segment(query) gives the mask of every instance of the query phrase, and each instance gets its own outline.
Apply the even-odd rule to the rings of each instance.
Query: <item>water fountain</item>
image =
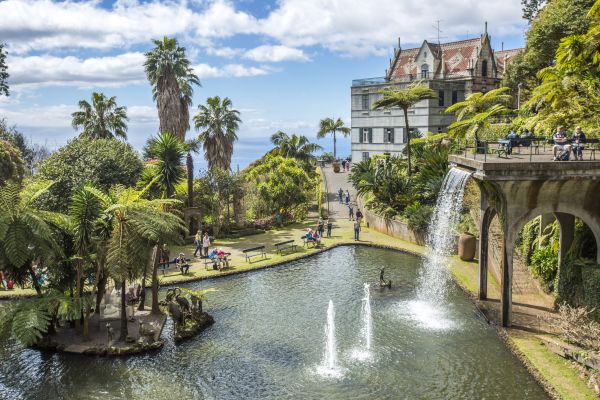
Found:
[[[368,283],[364,283],[364,294],[365,296],[362,300],[361,318],[363,325],[362,324],[363,346],[364,350],[368,351],[371,349],[372,335],[372,321],[370,301],[370,289]]]
[[[448,271],[447,266],[449,257],[453,251],[455,243],[455,227],[459,222],[463,201],[464,189],[470,174],[464,171],[456,168],[451,168],[444,180],[436,204],[429,227],[426,245],[426,251],[424,265],[420,272],[418,290],[418,299],[439,303],[443,301],[446,294],[448,278]]]
[[[402,313],[407,312],[410,319],[415,320],[422,326],[428,329],[441,330],[452,329],[455,324],[448,316],[444,306],[446,302],[449,277],[448,264],[455,245],[455,228],[459,222],[463,203],[464,188],[470,175],[465,171],[455,168],[451,168],[444,179],[436,204],[429,227],[426,243],[425,259],[419,273],[416,298],[402,306]]]
[[[335,314],[333,301],[329,299],[329,303],[327,311],[327,319],[325,327],[325,346],[322,363],[317,369],[317,371],[320,375],[332,377],[337,377],[341,375],[341,370],[338,366],[337,359],[337,351],[335,331]]]

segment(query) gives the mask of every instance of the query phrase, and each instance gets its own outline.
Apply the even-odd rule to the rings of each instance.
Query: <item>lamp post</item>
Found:
[[[521,92],[522,85],[523,85],[521,81],[519,84],[518,82],[518,94],[517,103],[518,101],[517,109],[520,110]]]

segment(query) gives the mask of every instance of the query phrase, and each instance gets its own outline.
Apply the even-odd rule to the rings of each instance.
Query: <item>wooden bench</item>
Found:
[[[174,261],[169,261],[161,263],[159,263],[158,267],[159,271],[161,271],[163,276],[164,274],[168,272],[174,272],[179,271],[183,273],[180,269],[179,265],[177,264],[176,260],[172,260]],[[185,262],[188,264],[191,260],[187,258],[185,258]]]
[[[315,247],[316,245],[316,244],[315,240],[311,239],[307,239],[306,236],[303,236],[303,244],[306,248],[310,244],[314,245],[312,246]]]
[[[587,138],[583,144],[584,147],[583,152],[588,151],[590,154],[589,161],[594,160],[595,162],[595,155],[596,151],[600,149],[598,146],[600,142],[600,139],[592,138],[588,139]],[[553,139],[548,139],[547,142],[550,145],[554,145],[555,143]],[[572,147],[573,143],[572,142],[570,138],[568,142]]]
[[[226,253],[224,253],[224,257],[222,258],[217,258],[217,264],[220,265],[219,271],[220,270],[229,267],[229,258],[231,255],[230,251]],[[205,270],[209,270],[209,265],[213,265],[214,264],[214,260],[209,258],[205,258],[204,261]]]
[[[266,258],[265,246],[264,245],[262,246],[258,246],[256,247],[243,250],[242,251],[244,254],[246,258],[246,262],[250,262],[250,260],[252,257],[261,255],[263,257],[261,258]]]
[[[277,253],[281,254],[283,250],[290,249],[291,249],[296,252],[296,245],[294,240],[288,240],[290,241],[286,241],[274,244]]]

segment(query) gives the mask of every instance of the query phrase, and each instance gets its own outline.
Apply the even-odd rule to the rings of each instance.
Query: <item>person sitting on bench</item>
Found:
[[[213,261],[213,270],[218,270],[219,268],[218,264],[219,262],[218,251],[215,247],[208,255],[208,258]]]
[[[182,274],[187,274],[189,270],[190,266],[186,261],[184,253],[179,253],[179,255],[176,260],[176,264],[177,266],[180,270]]]
[[[577,126],[575,131],[572,137],[572,149],[575,162],[577,160],[583,161],[583,157],[582,152],[584,148],[584,144],[586,139],[586,137],[582,130],[580,126]]]
[[[568,161],[570,155],[571,147],[568,142],[568,139],[564,131],[564,126],[559,126],[556,132],[553,136],[554,144],[553,150],[554,156],[553,161]]]
[[[218,251],[218,258],[220,265],[220,269],[227,268],[229,267],[228,260],[226,255],[224,251],[220,248]]]

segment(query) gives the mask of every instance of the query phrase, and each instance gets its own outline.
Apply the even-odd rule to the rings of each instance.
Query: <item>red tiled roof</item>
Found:
[[[513,49],[500,51],[495,52],[496,61],[498,72],[500,76],[504,74],[505,65],[509,64],[517,54],[523,50],[522,48]]]

